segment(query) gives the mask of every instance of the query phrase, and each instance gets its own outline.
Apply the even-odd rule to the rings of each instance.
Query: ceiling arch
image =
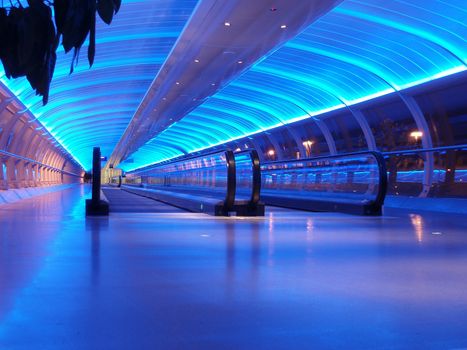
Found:
[[[308,27],[303,32],[257,64],[165,130],[136,152],[143,155],[146,147],[155,147],[162,136],[166,143],[174,142],[191,146],[191,151],[200,149],[199,141],[192,143],[188,135],[184,140],[178,130],[192,130],[196,133],[194,126],[201,122],[210,124],[211,138],[204,138],[204,148],[256,133],[314,115],[319,118],[320,113],[354,104],[397,91],[443,76],[466,70],[467,48],[467,11],[463,0],[440,1],[434,0],[395,1],[377,0],[346,0]],[[127,170],[150,163],[133,163],[131,167],[122,165]]]

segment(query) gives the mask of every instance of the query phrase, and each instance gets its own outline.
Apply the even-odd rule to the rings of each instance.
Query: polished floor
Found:
[[[467,349],[467,224],[465,217],[445,214],[415,214],[393,211],[380,218],[269,209],[265,218],[215,218],[200,214],[180,213],[114,213],[108,218],[84,218],[84,200],[90,188],[77,187],[0,207],[0,349],[339,349]]]
[[[109,210],[113,213],[127,213],[131,212],[136,213],[168,213],[185,212],[185,211],[163,203],[150,198],[140,196],[120,189],[115,187],[104,187],[102,190],[109,203]]]

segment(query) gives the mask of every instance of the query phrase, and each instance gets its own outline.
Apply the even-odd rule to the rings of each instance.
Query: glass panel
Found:
[[[330,200],[343,202],[356,201],[366,203],[375,200],[378,193],[380,177],[377,159],[371,154],[345,156],[334,158],[324,158],[316,160],[307,160],[272,163],[262,165],[262,193],[289,197],[312,198],[322,198],[325,202]]]
[[[291,159],[298,159],[297,154],[299,154],[299,150],[293,137],[290,133],[284,126],[280,128],[275,130],[271,132],[271,137],[275,138],[278,143],[280,148],[281,148],[282,154],[284,160]]]
[[[131,185],[141,185],[142,181],[142,180],[141,176],[138,176],[134,174],[128,174],[124,179],[123,183]]]
[[[467,150],[451,150],[445,152],[435,153],[435,166],[434,183],[430,195],[434,197],[467,197]]]
[[[254,136],[255,140],[257,143],[259,147],[258,153],[262,154],[264,160],[267,161],[275,161],[277,156],[275,148],[267,136],[263,134],[259,134]]]
[[[250,152],[243,152],[239,153],[235,153],[236,177],[236,200],[249,200],[251,197],[253,189],[253,173],[252,162]]]
[[[329,154],[329,148],[325,138],[323,134],[317,125],[313,120],[307,120],[307,122],[292,126],[300,137],[305,148],[306,153],[306,157],[314,157]]]
[[[418,131],[416,124],[409,110],[401,100],[394,100],[391,102],[379,105],[376,107],[369,108],[362,110],[367,119],[375,139],[378,150],[382,152],[409,149],[416,149],[421,147],[421,137],[413,133]]]
[[[210,197],[222,197],[223,200],[227,193],[228,169],[226,159],[225,152],[221,152],[200,157],[158,166],[154,168],[137,172],[138,173],[127,174],[126,179],[126,184],[141,184],[145,187],[150,188],[167,190],[185,193],[195,193]]]
[[[327,125],[335,141],[337,151],[340,153],[347,153],[365,150],[369,150],[362,130],[352,114],[347,113],[345,114],[340,114],[336,116],[324,119],[325,124]]]
[[[467,144],[467,104],[466,99],[467,83],[462,84],[457,84],[441,90],[429,93],[416,97],[416,100],[424,114],[430,129],[434,147]]]
[[[424,166],[424,157],[420,154],[410,154],[408,155],[403,155],[391,156],[386,159],[386,165],[388,173],[388,195],[417,196],[422,192],[423,188]]]
[[[432,152],[434,157],[434,166],[432,186],[429,193],[429,197],[467,197],[467,151],[463,150],[450,150],[446,151]],[[429,152],[420,152],[414,151],[414,153],[387,157],[386,161],[388,173],[388,194],[398,196],[417,196],[422,192],[424,180],[424,160]]]

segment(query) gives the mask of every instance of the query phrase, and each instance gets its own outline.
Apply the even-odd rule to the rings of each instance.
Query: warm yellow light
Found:
[[[417,140],[423,136],[423,133],[420,131],[414,131],[410,133],[410,136],[416,139]]]
[[[273,156],[275,153],[275,151],[273,150],[269,150],[268,153],[269,156]]]
[[[305,141],[302,143],[305,147],[311,147],[314,143],[313,141],[309,140]]]

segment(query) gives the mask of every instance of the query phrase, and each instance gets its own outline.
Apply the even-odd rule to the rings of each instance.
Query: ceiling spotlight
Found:
[[[240,60],[236,63],[241,64],[244,62],[241,60]]]
[[[176,85],[180,85],[180,82],[176,82]]]
[[[225,24],[224,25],[228,27],[231,26],[231,23],[227,21],[223,23]]]
[[[166,97],[161,98],[165,101],[166,99]]]
[[[288,26],[284,24],[279,27],[282,29],[286,29],[287,27]]]
[[[211,86],[215,86],[216,84],[215,83],[211,83]]]
[[[195,63],[199,63],[201,61],[199,59],[195,59],[194,61]]]

